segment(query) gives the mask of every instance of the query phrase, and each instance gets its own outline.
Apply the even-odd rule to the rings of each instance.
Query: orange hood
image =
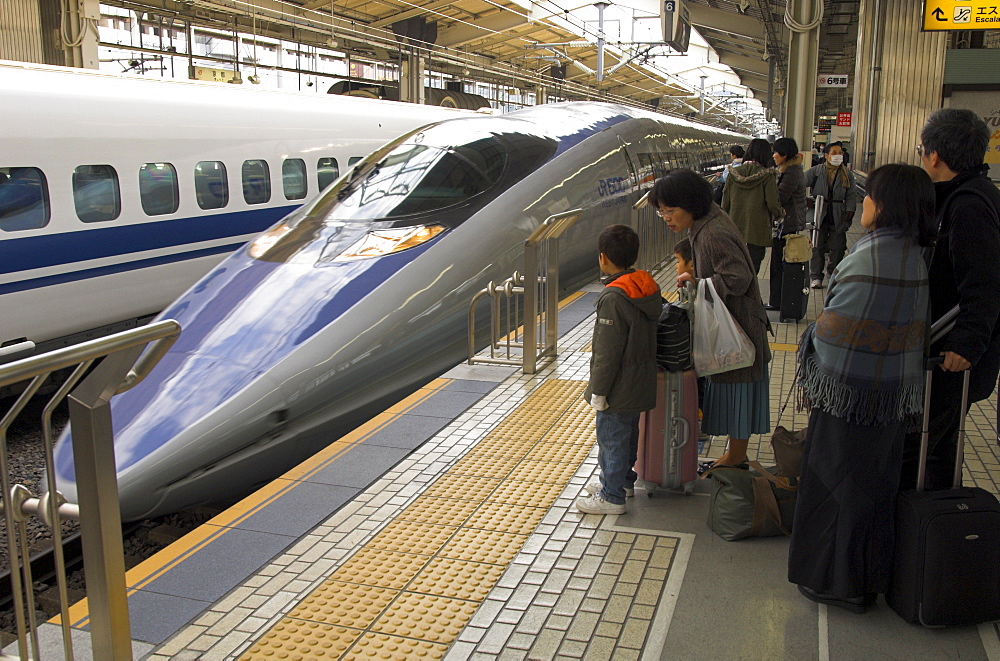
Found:
[[[630,273],[624,274],[608,284],[607,287],[617,287],[623,290],[626,295],[632,299],[637,299],[659,293],[659,287],[655,280],[645,271],[637,270]]]

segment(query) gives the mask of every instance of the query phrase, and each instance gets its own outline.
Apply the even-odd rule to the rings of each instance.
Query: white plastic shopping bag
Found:
[[[700,376],[705,376],[752,366],[755,359],[755,347],[718,296],[711,278],[704,278],[698,281],[697,295],[694,304],[694,318],[692,330],[692,357],[696,373]]]

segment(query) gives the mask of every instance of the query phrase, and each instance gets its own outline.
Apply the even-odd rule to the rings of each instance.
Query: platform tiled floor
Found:
[[[883,636],[884,658],[894,658],[893,635],[900,635],[911,653],[982,658],[990,633],[972,633],[923,639],[924,632],[877,613],[860,633],[850,633],[860,620],[840,620],[820,606],[818,634],[815,605],[797,598],[779,576],[787,542],[781,538],[734,544],[718,541],[702,523],[682,523],[689,512],[702,521],[703,498],[644,499],[631,503],[628,517],[600,517],[576,513],[571,504],[597,470],[592,418],[578,398],[588,374],[591,322],[586,320],[561,339],[559,360],[532,377],[514,373],[353,500],[151,653],[149,659],[308,658],[344,658],[553,659],[704,658],[667,639],[702,627],[717,628],[732,620],[767,618],[788,631],[752,631],[759,652],[791,658],[830,658],[830,644],[844,639],[843,659],[870,647],[867,637]],[[967,480],[996,493],[1000,464],[995,441],[996,396],[973,408],[966,471]],[[812,297],[806,321],[774,325],[771,395],[772,425],[792,383],[797,337],[822,306],[822,290]],[[725,597],[722,605],[713,600],[713,586],[729,581],[752,583],[763,566],[778,577],[757,588],[771,600],[756,608]],[[688,601],[701,605],[671,624],[688,571]],[[750,452],[766,464],[772,460],[767,437],[752,438]],[[790,405],[780,423],[795,430],[805,425],[807,416]],[[733,568],[734,556],[762,557],[765,564],[750,571]],[[723,564],[700,569],[690,578],[689,563],[708,562],[714,553]],[[690,588],[705,573],[714,578],[704,593]],[[705,454],[716,457],[724,451],[724,439],[715,439]],[[645,520],[670,515],[682,517],[665,525],[646,525]],[[708,649],[724,649],[725,640],[709,640]]]

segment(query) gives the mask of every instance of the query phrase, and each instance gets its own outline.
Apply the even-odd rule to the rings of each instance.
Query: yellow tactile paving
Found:
[[[424,497],[434,497],[481,501],[502,483],[502,479],[483,477],[479,477],[451,474],[446,474],[440,478],[423,493]]]
[[[375,548],[363,548],[331,575],[330,580],[362,584],[400,590],[429,562],[432,556],[407,553],[390,552]]]
[[[522,534],[530,534],[545,515],[546,510],[542,508],[521,506],[504,503],[486,502],[471,516],[467,523],[467,527],[472,528]]]
[[[528,534],[520,534],[508,533],[492,530],[480,530],[463,528],[441,550],[438,555],[449,558],[499,564],[506,566],[516,555],[528,538]]]
[[[463,560],[439,557],[432,560],[414,579],[407,589],[409,592],[452,597],[460,599],[481,601],[485,599],[493,585],[498,581],[504,570],[504,566]]]
[[[465,457],[499,457],[522,458],[530,452],[537,444],[539,439],[531,440],[512,439],[495,436],[488,436],[471,450]]]
[[[454,640],[474,614],[479,604],[475,602],[431,595],[406,593],[400,596],[381,619],[372,626],[372,630],[381,633],[419,639],[436,643],[447,644]]]
[[[488,498],[492,502],[497,502],[546,508],[550,507],[556,500],[565,486],[558,484],[552,484],[533,482],[522,482],[514,480],[507,480]]]
[[[547,512],[594,445],[594,420],[581,400],[584,382],[554,379],[544,383],[511,414],[342,565],[249,649],[240,659],[325,658],[305,652],[307,644],[317,644],[327,658],[358,659],[442,658]],[[408,406],[421,402],[425,393],[415,393]]]
[[[347,650],[364,632],[312,622],[284,618],[250,648],[243,658],[300,660],[315,659],[339,659]]]
[[[367,633],[360,639],[352,650],[342,658],[346,661],[377,659],[395,660],[400,659],[443,659],[447,651],[447,645],[436,644],[420,640],[410,639],[382,634]]]
[[[579,444],[548,443],[544,444],[539,444],[525,456],[525,460],[538,461],[568,462],[579,465],[590,452],[590,447],[585,445]]]
[[[388,525],[369,542],[368,546],[377,549],[431,555],[437,552],[458,529],[457,527],[396,520]]]
[[[427,497],[425,496],[417,499],[397,516],[399,520],[456,526],[462,524],[477,507],[477,503],[474,501]]]
[[[502,478],[506,477],[520,461],[517,457],[493,457],[486,463],[481,456],[467,456],[456,463],[450,472],[454,474],[485,477]]]
[[[302,601],[288,614],[289,618],[342,626],[365,628],[378,618],[400,591],[327,580]]]

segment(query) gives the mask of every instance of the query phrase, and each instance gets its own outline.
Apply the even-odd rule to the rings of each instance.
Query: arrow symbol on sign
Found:
[[[945,13],[939,8],[935,8],[932,13],[937,21],[947,22],[947,18],[945,18]]]

